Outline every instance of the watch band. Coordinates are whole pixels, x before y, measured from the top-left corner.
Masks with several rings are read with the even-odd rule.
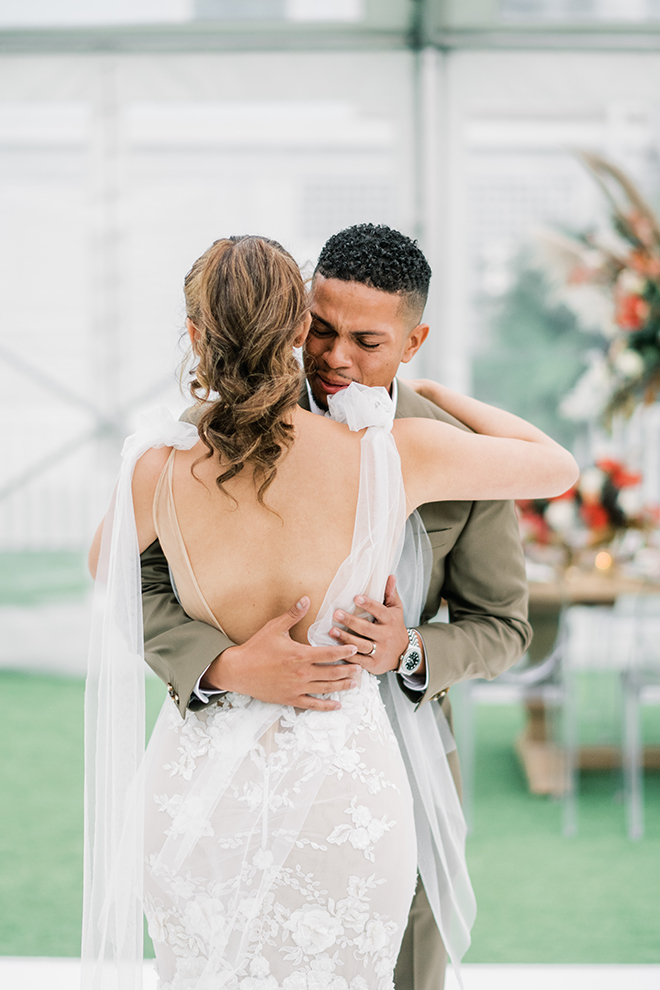
[[[409,642],[408,646],[399,659],[399,666],[397,670],[397,674],[409,676],[415,674],[421,665],[423,660],[422,646],[418,635],[415,629],[409,628],[407,630]]]

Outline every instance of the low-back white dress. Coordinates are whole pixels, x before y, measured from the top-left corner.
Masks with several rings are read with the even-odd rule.
[[[465,829],[454,790],[440,826],[432,806],[446,803],[425,768],[414,770],[411,763],[423,761],[415,738],[401,749],[391,722],[409,719],[412,707],[397,688],[395,674],[382,684],[364,670],[357,688],[340,694],[341,710],[330,712],[305,711],[232,694],[182,719],[174,703],[167,698],[151,738],[136,803],[144,797],[144,909],[155,948],[160,990],[391,990],[393,971],[408,917],[418,869],[418,835],[427,861],[425,882],[439,925],[451,947],[450,931],[466,928],[450,889],[433,890],[436,872],[446,873],[449,887],[465,885],[461,844]],[[398,455],[391,433],[393,410],[387,391],[354,385],[331,399],[331,414],[356,431],[368,427],[361,440],[360,484],[352,549],[331,583],[309,637],[311,644],[328,643],[334,609],[352,610],[354,596],[361,593],[382,601],[385,583],[401,551],[407,511]],[[187,615],[220,627],[196,579],[178,523],[172,490],[173,449],[159,480],[153,507],[156,529]],[[424,589],[410,592],[421,604]],[[446,761],[444,749],[432,757]]]

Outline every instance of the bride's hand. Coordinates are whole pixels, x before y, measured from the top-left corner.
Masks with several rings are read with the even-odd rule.
[[[368,613],[374,617],[374,622],[340,611],[334,612],[334,620],[346,628],[334,627],[329,634],[340,643],[357,646],[357,653],[353,659],[372,674],[379,674],[398,669],[400,658],[408,646],[409,640],[403,614],[403,605],[396,589],[396,580],[394,575],[390,575],[387,581],[383,604],[360,595],[354,599],[359,611]],[[423,663],[418,673],[425,673]]]

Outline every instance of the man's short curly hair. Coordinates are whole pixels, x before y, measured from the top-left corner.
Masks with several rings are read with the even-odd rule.
[[[420,318],[426,301],[432,272],[427,260],[415,241],[388,226],[363,223],[345,229],[331,236],[322,249],[314,274],[329,278],[357,282],[373,288],[407,297],[410,308],[415,310]]]

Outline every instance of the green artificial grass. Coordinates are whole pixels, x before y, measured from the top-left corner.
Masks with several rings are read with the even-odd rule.
[[[0,692],[3,714],[0,724],[0,944],[0,955],[53,956],[78,956],[80,951],[83,837],[83,720],[84,686],[82,679],[36,676],[0,670]],[[164,696],[164,685],[150,678],[146,683],[148,729],[152,727]]]
[[[91,579],[87,569],[85,553],[72,551],[22,551],[0,553],[0,605],[36,605],[53,601],[82,598],[91,586]]]
[[[468,840],[468,861],[479,908],[471,946],[464,961],[476,963],[578,963],[605,964],[660,963],[660,941],[658,925],[658,892],[660,888],[660,772],[645,773],[645,838],[637,843],[627,840],[620,770],[581,773],[577,837],[562,837],[562,803],[547,797],[530,795],[511,742],[523,727],[524,713],[516,706],[484,706],[478,709],[474,829]],[[645,734],[656,742],[660,737],[657,712],[649,710]]]
[[[660,886],[660,773],[646,773],[646,838],[633,844],[626,839],[619,773],[583,773],[578,837],[569,840],[561,836],[561,805],[546,798],[530,796],[513,750],[513,741],[522,724],[522,713],[515,706],[483,706],[477,709],[477,762],[474,831],[468,841],[468,859],[478,903],[478,916],[466,962],[549,963],[660,963],[656,897]],[[3,704],[0,743],[0,955],[75,956],[79,953],[82,873],[82,746],[83,683],[79,680],[0,672],[0,696]],[[161,704],[164,690],[160,682],[147,681],[150,726]]]

